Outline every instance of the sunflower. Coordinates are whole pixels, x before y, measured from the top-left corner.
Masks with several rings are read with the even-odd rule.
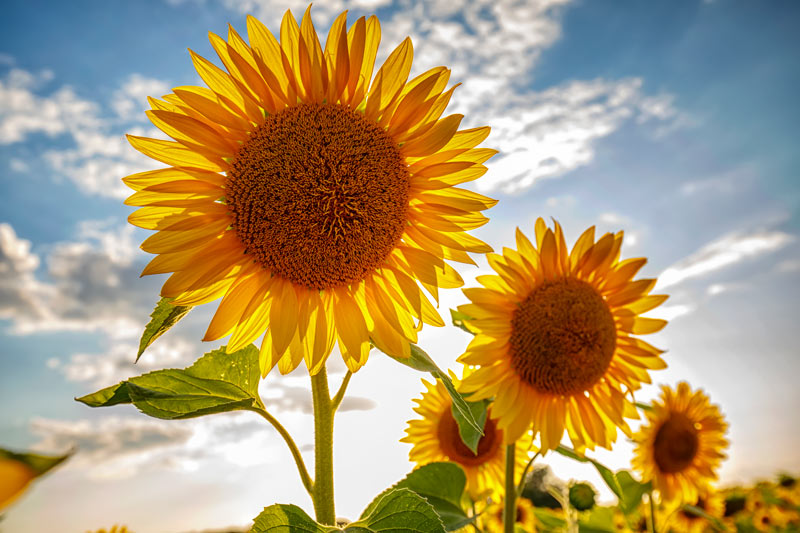
[[[706,518],[701,517],[687,510],[681,508],[674,513],[671,524],[676,531],[691,533],[701,533],[704,531],[714,529]],[[712,517],[722,520],[725,512],[725,502],[722,494],[713,490],[709,490],[696,498],[693,503],[686,502],[693,506],[698,508]]]
[[[483,533],[501,533],[504,531],[503,524],[504,501],[500,500],[489,505],[480,517],[480,521]],[[537,530],[533,503],[525,497],[521,497],[516,499],[516,514],[515,523],[517,527],[528,533],[535,533]]]
[[[376,17],[359,18],[348,30],[345,11],[335,19],[323,50],[311,20],[309,6],[299,26],[290,11],[282,19],[279,42],[261,22],[248,16],[246,41],[231,27],[226,40],[210,33],[210,41],[225,69],[190,51],[195,68],[208,87],[182,86],[160,100],[150,99],[149,119],[174,141],[127,136],[134,149],[169,166],[125,177],[123,182],[136,191],[125,203],[140,208],[129,217],[131,224],[158,232],[144,241],[141,248],[156,255],[142,274],[171,273],[160,293],[177,305],[194,306],[222,298],[203,340],[215,340],[230,335],[227,350],[233,352],[261,337],[261,366],[264,376],[277,364],[283,374],[295,369],[304,359],[311,374],[319,372],[336,342],[349,369],[355,371],[365,364],[371,342],[390,355],[407,356],[422,324],[445,325],[421,286],[438,302],[438,289],[462,286],[461,277],[445,259],[474,264],[468,253],[484,253],[492,249],[466,232],[489,221],[481,213],[497,201],[456,186],[478,178],[487,170],[483,164],[497,151],[477,147],[489,134],[489,127],[458,130],[463,115],[442,116],[455,87],[445,90],[451,73],[446,67],[435,67],[407,82],[414,52],[407,37],[372,77],[381,31]]]
[[[505,451],[503,430],[498,429],[496,422],[488,415],[484,428],[484,434],[478,444],[477,454],[472,452],[462,441],[457,424],[452,414],[452,400],[442,382],[437,380],[432,383],[422,380],[427,390],[422,394],[422,398],[413,400],[418,404],[413,410],[424,418],[408,421],[407,436],[399,440],[413,445],[408,458],[419,465],[440,461],[449,461],[458,464],[465,472],[467,479],[467,489],[472,499],[476,501],[502,493],[505,476]],[[515,472],[520,476],[529,458],[528,453],[531,446],[530,436],[520,439],[515,449]],[[454,383],[459,386],[459,381],[453,376]]]
[[[640,472],[645,481],[652,481],[654,486],[665,500],[670,501],[680,497],[683,502],[697,501],[698,495],[708,488],[708,483],[717,478],[716,471],[724,455],[723,450],[729,445],[725,435],[727,424],[716,405],[710,404],[709,399],[700,389],[694,393],[686,382],[680,382],[675,391],[663,385],[660,400],[653,403],[652,411],[647,412],[648,423],[634,437],[636,444],[632,466]]]
[[[5,457],[0,453],[0,511],[2,511],[17,499],[37,476],[36,472],[29,466],[23,462],[10,457]]]
[[[474,319],[464,321],[476,335],[458,361],[479,367],[465,379],[462,388],[475,399],[495,397],[492,413],[510,443],[532,426],[534,434],[540,434],[542,451],[558,447],[565,428],[576,448],[609,447],[616,438],[617,426],[630,435],[630,429],[622,417],[637,417],[635,407],[625,393],[650,382],[648,370],[665,368],[661,351],[631,335],[658,332],[666,321],[638,316],[663,302],[668,296],[650,294],[656,279],[631,280],[647,260],[642,258],[618,261],[624,234],[606,234],[594,243],[594,226],[583,232],[570,253],[559,223],[551,231],[540,217],[535,224],[536,246],[517,228],[517,250],[504,249],[503,255],[489,254],[488,261],[498,275],[483,275],[476,279],[485,287],[464,289],[464,293],[473,303],[459,306],[459,311]]]

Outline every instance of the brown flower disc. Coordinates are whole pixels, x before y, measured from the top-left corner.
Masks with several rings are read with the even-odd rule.
[[[668,419],[661,425],[656,434],[654,444],[654,461],[661,471],[667,473],[674,473],[682,471],[691,464],[698,451],[699,445],[698,431],[693,422],[687,417],[680,413],[672,413]]]
[[[233,227],[248,253],[267,270],[298,285],[320,290],[358,282],[383,263],[401,238],[406,224],[409,192],[409,172],[396,144],[382,128],[366,120],[363,114],[339,105],[306,104],[288,108],[267,118],[240,148],[228,174],[225,198],[233,218]]]
[[[589,389],[604,375],[612,359],[616,346],[616,327],[613,316],[601,295],[590,284],[576,279],[569,278],[542,284],[533,290],[514,312],[510,341],[512,366],[520,377],[539,392],[560,395],[572,395]]]
[[[484,433],[479,442],[476,455],[463,442],[460,435],[458,425],[449,408],[441,417],[437,429],[437,437],[443,452],[449,459],[462,465],[473,466],[481,465],[492,458],[502,444],[502,432],[497,429],[496,422],[487,416],[484,428]]]

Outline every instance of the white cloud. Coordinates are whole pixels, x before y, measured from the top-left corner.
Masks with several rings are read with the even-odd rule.
[[[64,467],[82,471],[91,479],[123,479],[138,475],[144,470],[173,469],[183,471],[193,471],[204,466],[218,464],[222,461],[241,466],[271,463],[281,451],[274,433],[266,429],[261,420],[248,413],[237,413],[184,421],[165,421],[149,419],[139,415],[132,417],[111,416],[100,418],[76,420],[33,419],[30,431],[40,439],[32,448],[50,453],[74,450],[76,454]]]
[[[146,116],[142,111],[149,108],[147,101],[148,96],[159,98],[163,95],[169,92],[170,88],[168,84],[161,80],[146,77],[139,74],[132,74],[113,95],[111,105],[114,110],[121,118],[131,121],[139,121],[146,120]]]
[[[15,67],[0,79],[0,144],[18,143],[35,134],[43,134],[52,137],[63,136],[72,141],[73,147],[50,149],[41,155],[57,175],[67,177],[86,193],[123,199],[131,191],[120,181],[123,176],[154,167],[153,161],[135,151],[126,141],[124,133],[163,137],[155,128],[143,129],[141,125],[133,126],[127,123],[144,117],[143,111],[146,107],[145,95],[150,94],[162,95],[169,86],[164,82],[136,74],[130,75],[113,95],[109,104],[118,118],[109,118],[107,109],[95,102],[80,98],[71,87],[63,86],[48,94],[42,94],[42,86],[53,78],[52,72],[32,73]]]
[[[657,289],[663,289],[680,283],[688,279],[705,275],[709,273],[732,265],[757,255],[776,251],[789,243],[794,239],[791,235],[778,231],[769,231],[765,230],[747,233],[739,232],[731,233],[706,245],[688,257],[671,266],[661,273],[658,279]]]
[[[130,283],[138,278],[140,266],[134,263],[136,248],[132,238],[134,229],[129,226],[111,229],[106,222],[93,221],[80,224],[77,241],[56,243],[46,254],[46,276],[39,276],[37,270],[41,261],[39,256],[31,252],[31,242],[18,238],[10,224],[0,224],[0,293],[0,318],[11,321],[11,333],[28,334],[44,331],[103,331],[115,339],[135,337],[140,333],[141,322],[152,307],[152,297],[142,289],[147,282]]]
[[[11,170],[17,173],[23,173],[27,172],[30,168],[28,164],[24,161],[20,159],[16,158],[11,158],[8,163]]]
[[[676,318],[690,314],[695,310],[695,306],[688,304],[677,304],[673,305],[669,305],[661,306],[649,312],[647,316],[650,318],[657,318],[669,321],[675,320]]]
[[[789,273],[800,272],[800,259],[789,259],[781,262],[777,265],[776,270],[781,273]]]

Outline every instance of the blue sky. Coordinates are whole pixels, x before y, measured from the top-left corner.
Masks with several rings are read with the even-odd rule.
[[[379,15],[384,33],[379,59],[408,34],[414,40],[416,73],[441,63],[453,68],[452,81],[462,83],[450,105],[471,126],[490,124],[494,130],[486,144],[501,151],[474,188],[501,200],[477,234],[496,248],[512,244],[515,226],[531,233],[535,216],[557,217],[573,241],[588,224],[602,231],[626,230],[625,255],[651,259],[643,274],[660,277],[660,287],[673,296],[660,312],[672,322],[653,342],[666,350],[669,369],[655,374],[654,382],[673,384],[683,379],[705,389],[728,416],[732,444],[721,482],[748,481],[800,465],[800,421],[791,414],[800,406],[800,364],[794,336],[800,298],[800,214],[798,65],[800,6],[794,2],[600,2],[557,0],[514,2],[337,0],[316,3],[312,12],[320,35],[340,10]],[[4,2],[0,36],[0,446],[59,452],[78,445],[78,453],[67,466],[43,481],[7,514],[6,531],[36,532],[55,522],[72,532],[126,522],[135,532],[178,531],[247,523],[265,505],[278,501],[310,506],[278,437],[245,414],[174,423],[153,421],[124,406],[96,413],[71,399],[148,369],[185,365],[210,347],[198,343],[211,309],[199,309],[154,345],[136,368],[132,364],[134,347],[163,280],[137,277],[148,256],[137,249],[145,234],[127,225],[121,176],[153,166],[127,146],[123,133],[152,131],[144,119],[145,95],[161,96],[173,86],[199,83],[185,48],[212,58],[206,31],[225,34],[228,21],[244,33],[246,13],[254,13],[274,30],[287,6],[300,16],[306,4],[273,0],[153,0],[137,2]],[[337,422],[337,514],[353,518],[373,496],[409,471],[408,446],[398,443],[421,385],[418,376],[376,353],[351,383],[351,399]],[[312,436],[305,377],[298,372],[285,379],[269,375],[262,391],[308,451]],[[444,366],[451,366],[468,341],[459,330],[429,328],[419,342]],[[548,457],[557,475],[599,481],[591,471]],[[623,441],[614,451],[597,455],[616,468],[628,465],[631,446]],[[464,302],[458,290],[442,298],[441,311]],[[479,268],[460,269],[468,283],[488,268],[482,260]],[[656,387],[647,387],[641,398],[654,397]],[[340,363],[331,381],[343,375]]]

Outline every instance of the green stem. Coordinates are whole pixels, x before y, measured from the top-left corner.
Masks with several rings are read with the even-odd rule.
[[[333,476],[333,416],[334,412],[328,385],[326,368],[324,367],[315,375],[311,376],[315,430],[315,474],[314,489],[312,497],[316,515],[317,522],[324,525],[335,525],[335,514]]]
[[[332,400],[332,408],[334,412],[336,412],[342,401],[344,397],[347,387],[352,376],[352,373],[349,369],[343,379],[339,389],[335,395]]]
[[[648,495],[650,512],[650,516],[649,529],[650,533],[657,533],[655,507],[653,494],[651,490]]]
[[[505,487],[503,517],[504,533],[514,533],[514,529],[516,520],[516,488],[514,480],[515,458],[515,443],[507,445],[506,450]]]
[[[536,452],[526,465],[522,473],[521,478],[516,490],[516,497],[520,498],[524,490],[525,486],[525,479],[531,467],[536,459],[540,454],[540,452]]]
[[[313,497],[314,485],[301,454],[296,444],[289,433],[280,423],[275,417],[263,409],[257,407],[249,409],[263,417],[275,428],[285,441],[293,457],[299,472],[303,484],[307,492]]]

